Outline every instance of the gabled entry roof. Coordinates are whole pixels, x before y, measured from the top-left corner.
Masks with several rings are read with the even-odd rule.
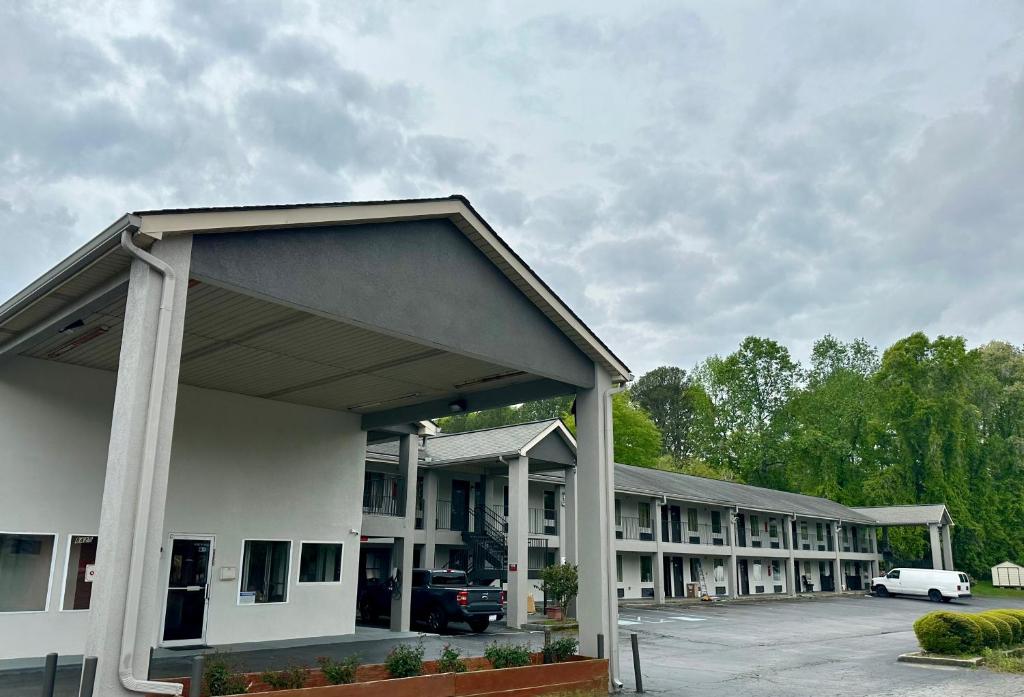
[[[856,507],[855,510],[876,520],[881,526],[910,526],[934,524],[938,525],[951,524],[952,520],[947,508],[942,504],[922,504],[917,505],[880,506],[876,507]]]
[[[585,355],[608,372],[616,383],[626,382],[632,377],[628,368],[496,233],[462,195],[444,198],[361,202],[349,202],[140,211],[128,214],[0,307],[0,355],[25,332],[55,314],[71,308],[84,297],[118,281],[127,271],[130,259],[119,247],[119,232],[128,224],[138,227],[140,243],[180,234],[197,235],[440,219],[448,220],[474,245]]]
[[[448,465],[466,462],[479,462],[504,457],[531,456],[536,448],[543,450],[542,458],[553,451],[545,441],[555,438],[564,448],[558,459],[569,459],[575,454],[576,442],[560,419],[548,419],[520,424],[448,434],[442,433],[428,437],[420,451],[421,462],[425,465]],[[368,454],[372,457],[397,458],[399,444],[392,442],[368,445]]]

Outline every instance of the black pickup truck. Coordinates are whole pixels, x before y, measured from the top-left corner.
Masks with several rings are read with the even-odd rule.
[[[457,570],[436,570],[414,569],[412,581],[411,613],[413,622],[423,622],[432,633],[442,633],[449,623],[467,623],[472,631],[479,633],[485,631],[491,622],[503,618],[505,611],[505,592],[497,588],[469,585],[465,572]],[[359,605],[362,620],[373,621],[381,616],[390,614],[393,583],[380,582],[366,586],[360,594]]]

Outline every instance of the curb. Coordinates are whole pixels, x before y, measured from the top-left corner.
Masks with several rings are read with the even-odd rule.
[[[984,658],[980,657],[963,658],[929,655],[922,652],[912,652],[899,655],[896,661],[907,663],[927,665],[934,665],[958,667],[971,668],[976,668],[984,663]]]

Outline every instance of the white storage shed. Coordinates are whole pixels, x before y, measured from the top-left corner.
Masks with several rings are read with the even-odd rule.
[[[1009,561],[1005,561],[991,568],[992,580],[993,586],[1000,587],[1011,587],[1020,588],[1024,587],[1024,566],[1019,565]]]

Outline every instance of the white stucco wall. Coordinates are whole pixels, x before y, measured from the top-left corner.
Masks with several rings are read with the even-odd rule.
[[[358,416],[182,386],[179,393],[164,539],[171,533],[215,534],[216,555],[212,576],[206,641],[211,644],[332,635],[353,632],[359,539],[348,530],[360,528],[365,440]],[[0,366],[0,440],[4,445],[0,477],[11,486],[0,487],[0,531],[58,534],[48,611],[35,613],[0,613],[0,659],[40,656],[52,650],[65,655],[82,653],[88,611],[60,611],[60,600],[69,535],[97,532],[114,390],[115,374],[19,357]],[[218,581],[220,567],[241,568],[242,539],[292,539],[288,603],[237,606],[238,580]],[[296,585],[301,540],[344,542],[342,583],[334,585]]]

